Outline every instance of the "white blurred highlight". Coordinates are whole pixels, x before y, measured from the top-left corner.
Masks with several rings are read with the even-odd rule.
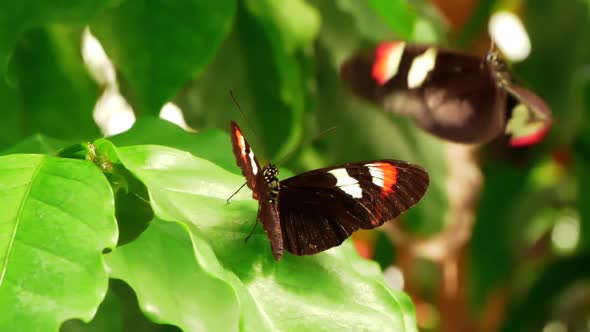
[[[578,244],[580,237],[580,224],[579,220],[571,216],[563,216],[558,219],[556,224],[553,228],[551,234],[551,239],[553,244],[558,250],[563,251],[571,251],[575,249]]]
[[[563,322],[559,321],[549,321],[545,326],[542,331],[543,332],[566,332],[568,331],[567,327]]]
[[[405,282],[403,274],[401,270],[397,267],[393,265],[389,265],[384,271],[384,275],[385,281],[389,288],[393,290],[403,290],[403,289]]]
[[[114,68],[107,56],[101,44],[91,33],[87,26],[84,30],[82,40],[82,56],[85,63],[88,68],[90,73],[94,79],[96,81],[101,85],[116,84],[116,76]]]
[[[510,12],[504,11],[498,11],[491,16],[488,27],[489,33],[498,47],[506,58],[514,62],[522,61],[527,58],[531,50],[531,45],[529,37],[523,24],[519,17]]]
[[[92,77],[104,90],[103,94],[96,103],[93,114],[95,121],[105,136],[111,136],[128,130],[136,120],[133,110],[119,91],[115,68],[109,59],[99,41],[92,34],[88,27],[84,31],[82,41],[82,55],[85,63]],[[186,124],[181,108],[174,104],[168,101],[162,108],[160,112],[160,117],[177,125],[187,131],[195,131]]]
[[[93,116],[95,121],[101,130],[104,136],[111,136],[126,131],[132,126],[135,121],[135,116],[131,107],[119,92],[114,66],[108,58],[101,44],[92,34],[87,27],[84,31],[82,41],[82,55],[85,63],[91,75],[94,79],[104,90],[102,94],[95,105]]]
[[[111,88],[107,88],[97,102],[94,109],[93,115],[96,122],[105,136],[112,136],[123,132],[131,128],[135,120],[135,116],[130,106],[124,98],[119,94],[118,90]]]
[[[162,108],[158,116],[163,119],[173,123],[187,131],[194,131],[194,129],[190,128],[186,123],[181,109],[175,104],[171,102],[167,102]]]

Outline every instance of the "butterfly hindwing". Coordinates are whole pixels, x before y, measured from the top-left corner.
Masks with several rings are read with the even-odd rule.
[[[284,245],[286,249],[297,255],[307,255],[316,253],[338,245],[359,228],[370,229],[396,217],[418,202],[424,194],[428,186],[429,180],[427,173],[420,167],[406,162],[390,160],[379,160],[361,163],[353,163],[311,171],[282,181],[279,196],[279,211]]]
[[[552,124],[552,116],[549,108],[542,98],[538,96],[531,91],[518,85],[512,85],[506,88],[510,95],[510,101],[509,105],[513,106],[511,109],[512,116],[506,127],[506,133],[511,134],[510,146],[525,146],[537,143],[542,140],[549,130]]]

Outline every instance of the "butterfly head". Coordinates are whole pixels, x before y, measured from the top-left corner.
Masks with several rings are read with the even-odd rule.
[[[263,176],[265,181],[268,185],[270,190],[273,191],[278,191],[279,183],[278,176],[279,172],[277,167],[273,164],[269,164],[263,168]]]
[[[491,49],[486,56],[486,60],[493,70],[494,76],[498,85],[502,87],[505,87],[510,85],[511,80],[507,64],[501,57],[497,50]]]

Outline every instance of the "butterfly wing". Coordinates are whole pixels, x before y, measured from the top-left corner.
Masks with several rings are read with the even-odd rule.
[[[241,169],[243,174],[246,179],[248,187],[252,190],[254,199],[258,199],[258,192],[256,189],[257,177],[256,177],[261,168],[249,144],[240,129],[235,122],[231,121],[230,125],[231,131],[231,138],[233,149],[237,164]]]
[[[542,140],[548,132],[552,124],[552,115],[550,110],[544,100],[529,90],[520,86],[514,85],[505,88],[509,91],[511,100],[508,105],[514,105],[511,109],[512,116],[506,127],[506,133],[511,134],[510,146],[525,146],[535,144]]]
[[[373,67],[367,65],[366,57],[361,55],[344,63],[341,70],[342,76],[351,86],[353,92],[371,100],[382,104],[386,110],[413,117],[418,126],[431,133],[442,138],[463,143],[477,143],[486,142],[501,134],[505,126],[506,116],[505,104],[506,92],[497,86],[488,63],[477,56],[440,48],[396,42],[383,44],[379,46],[370,61]]]
[[[355,231],[360,228],[369,229],[382,225],[386,221],[394,218],[417,203],[425,193],[429,183],[428,173],[419,166],[402,161],[388,160],[378,160],[369,162],[353,163],[315,170],[281,181],[280,185],[278,206],[284,245],[287,250],[296,255],[310,255],[339,245]]]

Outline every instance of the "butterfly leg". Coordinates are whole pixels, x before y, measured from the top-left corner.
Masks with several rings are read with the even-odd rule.
[[[254,232],[256,229],[259,222],[259,221],[257,217],[256,222],[254,226],[247,236],[244,240],[245,244]]]
[[[229,203],[231,199],[232,198],[248,183],[246,182],[242,184],[231,196],[227,198],[226,203],[226,204],[230,204]]]
[[[259,222],[260,216],[260,210],[259,210],[254,227],[252,229],[244,240],[245,244],[254,232],[256,229]]]

